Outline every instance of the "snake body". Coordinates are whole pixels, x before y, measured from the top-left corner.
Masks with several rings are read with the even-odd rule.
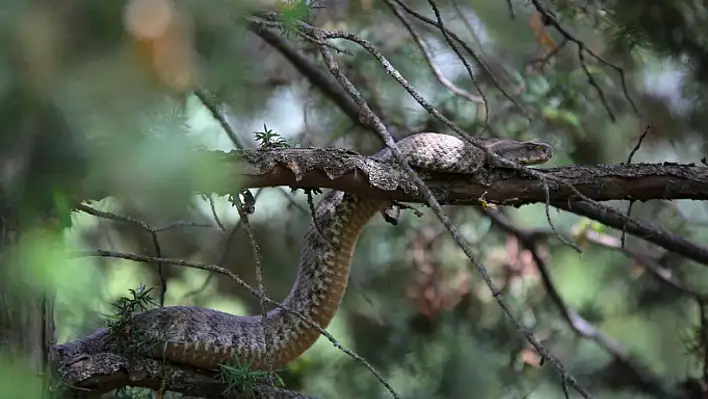
[[[267,313],[265,327],[268,332],[268,346],[264,346],[264,328],[261,316],[239,316],[204,308],[180,306],[169,306],[155,309],[137,314],[131,322],[132,336],[143,336],[153,343],[148,351],[154,358],[203,369],[216,369],[219,365],[232,363],[235,356],[251,365],[251,369],[266,369],[266,358],[273,369],[278,368],[295,359],[312,346],[319,337],[319,331],[306,323],[299,317],[278,307]],[[331,190],[317,205],[314,217],[306,234],[300,258],[298,273],[292,289],[282,305],[306,316],[323,328],[328,326],[339,306],[347,286],[353,252],[361,232],[371,217],[388,206],[388,202]],[[410,165],[415,168],[439,172],[462,173],[472,174],[485,165],[493,166],[484,151],[456,137],[435,133],[419,133],[400,140],[397,145]],[[553,154],[549,144],[530,141],[525,142],[500,139],[483,139],[482,144],[498,155],[522,165],[532,165],[546,162]],[[103,350],[109,337],[107,329],[99,329],[89,336],[62,346],[63,350],[82,351],[88,353]],[[384,162],[394,162],[390,149],[386,148],[373,155],[374,159]]]

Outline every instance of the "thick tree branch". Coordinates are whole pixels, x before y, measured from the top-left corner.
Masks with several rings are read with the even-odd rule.
[[[347,149],[280,149],[236,150],[226,153],[215,151],[198,151],[199,159],[212,167],[215,173],[223,173],[220,179],[206,179],[192,189],[196,192],[224,195],[233,194],[244,188],[287,186],[302,188],[329,188],[375,198],[408,202],[423,202],[422,195],[407,174],[394,164],[381,163],[348,150]],[[634,219],[609,208],[601,210],[585,201],[577,201],[577,194],[567,186],[556,181],[560,179],[572,185],[582,194],[597,201],[618,200],[689,199],[708,200],[708,168],[691,165],[665,164],[650,164],[574,166],[540,169],[543,173],[558,179],[546,179],[552,205],[593,219],[615,228],[621,229],[702,264],[708,265],[708,247],[696,244],[648,222]],[[545,203],[546,197],[543,184],[512,169],[481,170],[478,175],[424,173],[425,181],[441,203],[478,205],[482,197],[486,202],[517,206],[534,203]],[[109,187],[101,187],[101,174],[99,170],[93,179],[88,178],[79,200],[97,200],[112,194]]]
[[[243,399],[252,397],[245,394],[224,395],[227,385],[217,381],[213,376],[209,376],[183,366],[178,367],[152,359],[140,358],[128,358],[112,353],[98,353],[100,354],[84,355],[61,365],[58,371],[63,383],[69,384],[80,390],[84,390],[96,394],[103,393],[126,386],[141,387],[182,393],[183,395],[205,398],[218,398]],[[256,389],[266,397],[301,399],[314,399],[299,393],[266,385],[259,385]]]
[[[418,189],[403,171],[395,164],[382,163],[348,150],[329,148],[277,149],[237,150],[226,153],[215,151],[203,151],[198,154],[203,161],[224,171],[223,180],[211,179],[193,190],[221,194],[230,194],[244,188],[287,186],[302,188],[322,188],[335,189],[374,198],[419,203],[423,201]],[[576,193],[566,185],[554,180],[561,180],[572,185],[582,194],[597,201],[620,200],[645,201],[659,199],[677,199],[708,200],[708,167],[665,163],[659,164],[603,165],[574,165],[537,170],[554,179],[547,179],[552,203],[592,218],[600,217],[581,206],[559,205],[564,202],[578,203]],[[481,196],[488,202],[517,207],[528,204],[546,202],[545,191],[539,182],[511,169],[481,170],[477,175],[421,172],[426,182],[442,203],[461,205],[478,205]],[[95,182],[87,180],[86,200],[104,196]],[[241,186],[237,188],[233,182],[239,182]],[[614,227],[621,226],[608,222]]]

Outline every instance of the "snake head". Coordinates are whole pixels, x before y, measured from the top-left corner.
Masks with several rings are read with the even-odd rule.
[[[494,153],[508,160],[521,165],[535,165],[542,164],[550,160],[553,155],[553,150],[552,146],[546,143],[535,141],[520,141],[504,139],[499,139],[487,144]]]

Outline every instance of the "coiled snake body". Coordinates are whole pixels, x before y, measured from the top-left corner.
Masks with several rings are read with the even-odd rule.
[[[315,214],[316,226],[312,222],[305,237],[296,280],[291,291],[283,303],[284,307],[298,311],[326,329],[336,311],[346,289],[352,255],[360,233],[370,218],[388,206],[388,202],[331,190],[318,204]],[[176,363],[204,369],[216,369],[218,365],[231,363],[236,355],[255,369],[265,369],[264,331],[261,316],[238,316],[210,309],[180,306],[169,306],[155,309],[136,315],[131,324],[131,333],[153,340],[151,356]],[[485,165],[494,166],[482,150],[456,137],[435,133],[421,133],[401,139],[397,144],[410,165],[415,168],[439,172],[462,173],[472,174]],[[319,337],[319,332],[294,315],[277,307],[267,314],[266,327],[268,334],[268,359],[274,369],[282,366],[296,358],[312,346]],[[543,143],[496,139],[483,139],[482,144],[502,157],[523,165],[532,165],[546,162],[552,155],[552,147]],[[61,346],[64,351],[81,351],[88,353],[103,351],[108,338],[108,329],[99,329],[89,336]],[[384,162],[395,162],[389,149],[383,149],[372,157]]]

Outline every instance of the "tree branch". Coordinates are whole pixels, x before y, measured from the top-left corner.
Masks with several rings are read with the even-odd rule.
[[[68,360],[62,363],[58,370],[63,383],[71,385],[75,388],[96,394],[105,393],[126,386],[149,388],[155,390],[178,392],[188,396],[195,396],[203,398],[221,398],[240,399],[251,398],[246,394],[223,395],[227,387],[212,376],[200,373],[195,370],[182,366],[178,367],[152,359],[142,358],[128,358],[112,353],[100,353],[89,355],[83,354],[77,358]],[[260,385],[255,388],[266,397],[301,399],[314,399],[299,393],[266,385]]]
[[[300,188],[328,188],[380,199],[420,203],[424,201],[415,183],[396,165],[377,161],[348,150],[315,148],[311,149],[264,149],[234,150],[228,153],[217,151],[197,151],[198,159],[216,173],[225,173],[219,178],[203,179],[192,189],[196,192],[223,195],[234,194],[245,188],[285,186]],[[689,199],[708,200],[708,167],[664,163],[652,164],[569,166],[537,170],[550,177],[547,181],[551,204],[556,207],[594,219],[614,228],[622,230],[708,266],[708,247],[691,242],[682,237],[651,223],[631,218],[610,208],[601,209],[584,201],[577,201],[577,193],[559,180],[569,183],[582,194],[597,201],[618,200]],[[533,203],[545,203],[546,196],[543,184],[512,169],[483,169],[477,175],[424,173],[425,182],[442,204],[479,205],[482,196],[486,202],[518,207]],[[110,187],[102,187],[101,170],[87,179],[78,200],[99,200],[111,194]]]
[[[619,230],[625,231],[660,246],[669,251],[693,260],[704,265],[708,265],[708,247],[690,241],[679,235],[645,221],[634,218],[629,218],[621,212],[607,208],[608,209],[601,209],[592,204],[582,201],[577,202],[563,203],[554,204],[557,208],[565,209],[577,214],[585,216],[591,219],[600,221],[604,224]]]
[[[211,179],[193,190],[223,195],[234,193],[241,189],[283,186],[302,188],[329,188],[381,199],[421,203],[423,199],[414,183],[397,165],[377,161],[349,150],[333,148],[312,148],[308,149],[269,149],[235,150],[228,153],[217,151],[200,151],[198,155],[202,161],[225,171],[224,179]],[[548,183],[552,203],[591,218],[599,217],[582,206],[562,206],[563,201],[580,205],[576,194],[567,184],[574,186],[578,192],[597,201],[620,200],[646,201],[660,199],[677,199],[708,200],[708,167],[670,163],[609,165],[574,165],[536,170],[551,178]],[[442,173],[420,172],[441,203],[460,205],[478,205],[481,195],[488,202],[517,207],[546,201],[545,190],[539,182],[511,169],[482,169],[477,175]],[[87,180],[85,199],[98,199],[102,196],[98,178]],[[240,182],[241,188],[234,187],[234,181]],[[554,180],[564,180],[565,184]]]

